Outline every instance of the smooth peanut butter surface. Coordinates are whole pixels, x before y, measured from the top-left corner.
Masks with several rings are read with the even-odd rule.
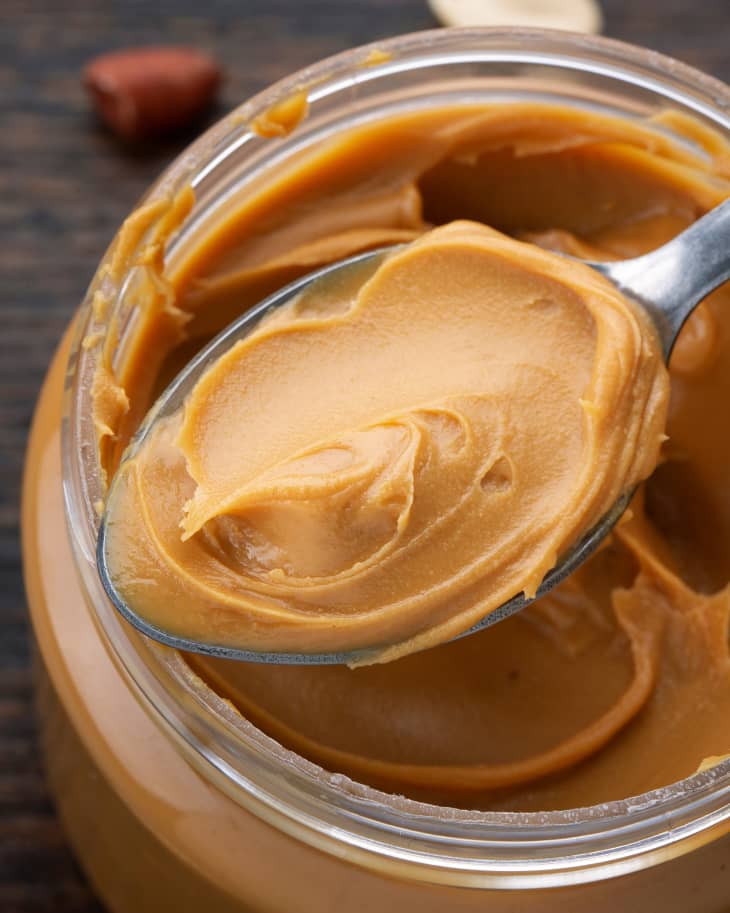
[[[536,267],[541,247],[602,259],[634,256],[660,245],[729,194],[727,145],[700,125],[668,113],[651,123],[535,104],[503,103],[405,114],[359,128],[322,145],[239,197],[163,271],[164,240],[192,202],[180,196],[165,213],[142,209],[131,218],[118,250],[146,233],[136,293],[140,315],[124,360],[102,359],[95,389],[100,454],[109,475],[155,394],[211,335],[270,292],[314,268],[371,247],[423,238],[389,261],[348,300],[304,301],[262,326],[210,375],[220,390],[260,359],[254,382],[222,406],[204,384],[125,480],[136,507],[125,525],[138,562],[150,529],[155,529],[154,567],[162,555],[211,575],[216,601],[241,579],[288,636],[302,638],[322,604],[341,623],[333,636],[348,636],[361,624],[379,647],[373,617],[406,620],[384,640],[411,643],[426,619],[433,632],[465,623],[481,586],[495,594],[500,584],[479,561],[495,544],[482,534],[481,519],[518,530],[516,554],[529,557],[533,586],[559,551],[618,490],[652,470],[663,424],[661,364],[632,310],[621,310],[608,288],[572,265],[564,275]],[[730,751],[730,663],[728,655],[730,556],[730,440],[724,419],[730,384],[729,292],[723,287],[697,310],[682,333],[670,364],[671,396],[662,458],[610,541],[572,579],[519,615],[472,637],[364,669],[268,667],[188,657],[197,674],[269,734],[323,766],[395,793],[470,808],[537,810],[601,803],[671,783]],[[501,325],[498,344],[483,322],[508,311],[482,292],[483,273],[523,310]],[[174,590],[177,573],[165,577],[168,608],[178,599],[187,623],[196,623],[194,589]],[[359,347],[343,342],[378,290],[387,312],[356,327],[369,343]],[[223,434],[228,407],[249,425],[241,442]],[[208,613],[222,632],[239,623],[240,602],[233,613]],[[303,344],[324,326],[337,342],[330,349]],[[375,570],[402,561],[390,593]],[[521,442],[527,417],[544,449],[538,453]],[[426,614],[396,613],[417,592]],[[457,595],[440,603],[429,592],[455,582]],[[547,379],[521,400],[522,383],[537,373]],[[608,337],[633,356],[612,363]],[[343,504],[355,503],[358,522],[343,522]],[[642,424],[650,429],[642,447],[631,443]],[[325,399],[326,409],[309,401],[304,388]],[[517,247],[492,230],[535,246]],[[643,403],[638,420],[627,403]]]
[[[179,636],[249,649],[307,651],[375,649],[371,658],[385,660],[449,640],[521,590],[531,596],[559,556],[656,465],[666,414],[668,380],[650,322],[599,275],[576,262],[505,237],[477,223],[455,222],[434,230],[388,258],[370,278],[312,291],[279,311],[224,355],[199,380],[182,409],[162,426],[122,468],[110,498],[107,537],[110,573],[128,604],[154,625]]]

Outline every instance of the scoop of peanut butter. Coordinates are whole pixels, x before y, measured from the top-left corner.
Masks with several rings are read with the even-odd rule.
[[[161,422],[134,456],[122,464],[110,496],[108,538],[109,570],[119,591],[139,615],[166,632],[207,643],[260,651],[307,652],[368,650],[367,661],[385,661],[450,640],[522,590],[530,597],[559,558],[627,491],[653,472],[663,438],[668,402],[668,375],[649,319],[602,277],[583,264],[505,236],[476,222],[459,221],[435,229],[389,256],[368,278],[317,297],[316,290],[282,308],[217,360],[204,374],[179,412]]]

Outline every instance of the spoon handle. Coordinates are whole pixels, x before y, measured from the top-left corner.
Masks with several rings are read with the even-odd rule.
[[[634,259],[601,265],[601,272],[614,282],[626,295],[639,301],[651,315],[657,327],[666,359],[668,359],[677,336],[687,318],[701,301],[720,284],[730,278],[730,198],[707,214],[658,250]]]

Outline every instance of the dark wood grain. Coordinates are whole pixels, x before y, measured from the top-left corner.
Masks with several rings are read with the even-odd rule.
[[[66,847],[43,781],[34,723],[26,610],[21,580],[18,535],[18,491],[26,436],[36,394],[51,352],[118,224],[153,178],[187,141],[185,137],[141,150],[123,150],[93,120],[78,80],[83,63],[100,51],[131,44],[162,42],[192,44],[212,51],[227,67],[228,77],[221,105],[222,111],[285,74],[349,46],[436,25],[423,0],[155,0],[0,0],[0,387],[0,913],[101,913]],[[726,0],[605,0],[606,33],[669,53],[726,80],[730,79],[729,27],[730,9]]]

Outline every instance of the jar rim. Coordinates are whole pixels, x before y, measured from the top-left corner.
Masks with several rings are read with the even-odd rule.
[[[116,286],[105,266],[114,252],[113,242],[90,286],[80,310],[66,377],[66,410],[62,420],[65,508],[71,543],[90,611],[114,660],[149,713],[173,739],[194,767],[234,800],[279,829],[315,847],[398,877],[436,883],[516,889],[593,881],[636,870],[683,853],[730,830],[730,761],[658,790],[599,806],[550,812],[470,812],[391,797],[337,774],[329,774],[280,745],[250,724],[242,726],[218,696],[194,694],[184,662],[134,635],[111,607],[97,578],[94,561],[98,515],[95,507],[105,490],[94,441],[89,389],[99,352],[82,345],[83,338],[106,327],[94,312],[93,300],[100,291],[118,301],[125,289]],[[309,104],[418,67],[492,61],[558,67],[638,85],[679,104],[730,133],[730,86],[664,55],[611,39],[549,30],[521,28],[471,28],[427,31],[376,42],[335,55],[283,79],[235,109],[185,150],[154,184],[144,199],[168,198],[187,182],[200,187],[228,157],[255,140],[247,125],[257,114],[303,87],[308,88]],[[390,58],[372,67],[365,65],[374,50]]]

